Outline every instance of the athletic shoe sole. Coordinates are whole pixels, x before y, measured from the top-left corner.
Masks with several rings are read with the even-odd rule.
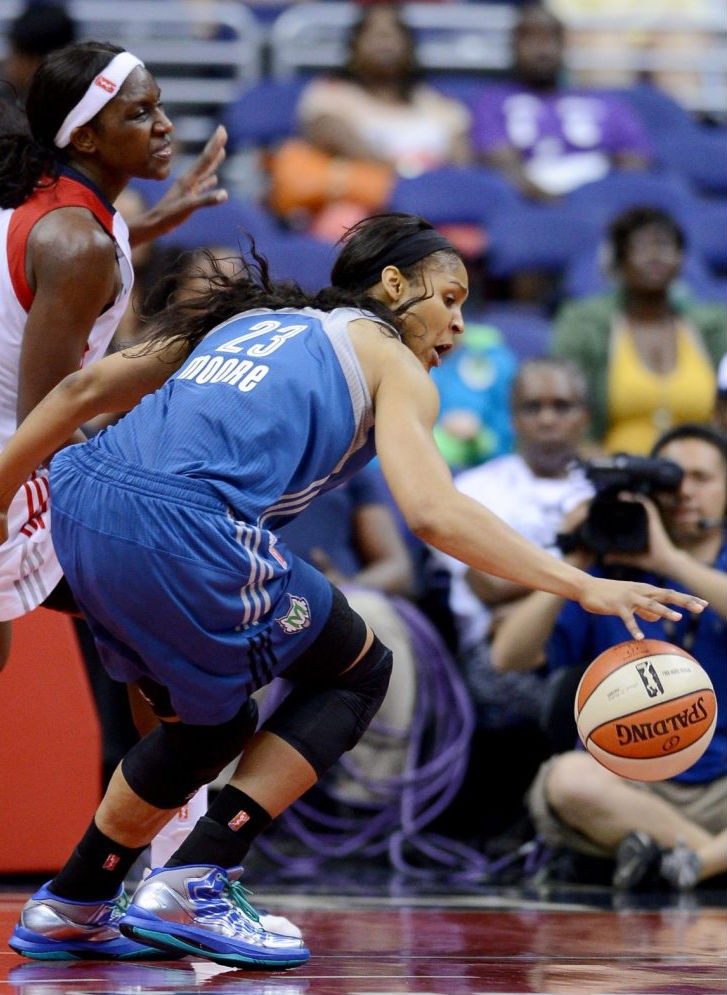
[[[8,942],[10,947],[18,953],[30,959],[52,961],[105,960],[125,960],[123,961],[174,959],[184,954],[167,951],[166,959],[162,956],[159,948],[132,943],[127,938],[121,937],[109,941],[93,944],[88,941],[56,941],[46,938],[39,939],[37,934],[21,926],[17,926]]]
[[[186,954],[199,955],[225,966],[233,965],[245,969],[281,969],[299,966],[309,960],[310,952],[302,947],[294,956],[291,952],[279,953],[272,951],[261,952],[259,947],[235,941],[235,949],[231,949],[233,940],[196,927],[167,922],[155,916],[145,914],[144,910],[138,909],[131,910],[131,906],[119,923],[119,929],[123,935],[141,943],[167,950],[171,949]]]

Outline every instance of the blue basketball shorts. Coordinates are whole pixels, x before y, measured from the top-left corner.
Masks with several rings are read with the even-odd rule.
[[[320,572],[296,557],[270,533],[237,521],[207,482],[134,468],[96,449],[92,443],[70,447],[57,454],[51,465],[53,540],[63,570],[94,635],[104,665],[114,679],[131,682],[146,677],[166,687],[178,718],[190,724],[217,724],[233,717],[250,694],[289,667],[314,641],[326,623],[331,609],[332,587]]]

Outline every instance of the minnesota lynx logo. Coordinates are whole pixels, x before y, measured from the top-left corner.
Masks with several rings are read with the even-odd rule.
[[[276,620],[286,634],[296,634],[309,626],[311,619],[309,605],[305,598],[296,595],[288,594],[290,605],[286,614],[280,618],[276,618]]]
[[[662,685],[659,677],[652,663],[643,662],[636,665],[639,674],[649,697],[654,697],[664,693],[664,689]]]

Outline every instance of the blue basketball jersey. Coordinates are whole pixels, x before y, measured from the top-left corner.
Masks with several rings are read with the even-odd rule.
[[[69,447],[54,456],[50,472],[54,542],[61,565],[92,630],[104,664],[114,678],[129,682],[148,676],[168,688],[177,715],[185,722],[206,724],[229,720],[252,692],[282,672],[314,642],[330,615],[331,586],[321,573],[293,555],[272,531],[304,509],[316,495],[353,475],[373,454],[373,407],[346,327],[363,312],[342,308],[330,313],[290,310],[245,312],[212,330],[175,375],[116,424],[83,445]]]
[[[341,308],[327,314],[314,309],[246,312],[231,319],[211,331],[174,376],[156,393],[148,396],[118,424],[91,443],[111,455],[133,465],[185,478],[204,480],[214,488],[237,519],[258,528],[276,529],[305,508],[316,495],[349,478],[374,456],[372,401],[346,329],[350,321],[363,316],[361,311]]]

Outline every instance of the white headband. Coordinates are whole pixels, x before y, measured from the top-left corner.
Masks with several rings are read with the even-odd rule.
[[[57,147],[62,149],[69,145],[72,131],[88,122],[114,97],[132,71],[143,64],[137,57],[125,51],[116,55],[110,62],[94,79],[79,102],[73,107],[64,120],[55,137],[54,142]]]

